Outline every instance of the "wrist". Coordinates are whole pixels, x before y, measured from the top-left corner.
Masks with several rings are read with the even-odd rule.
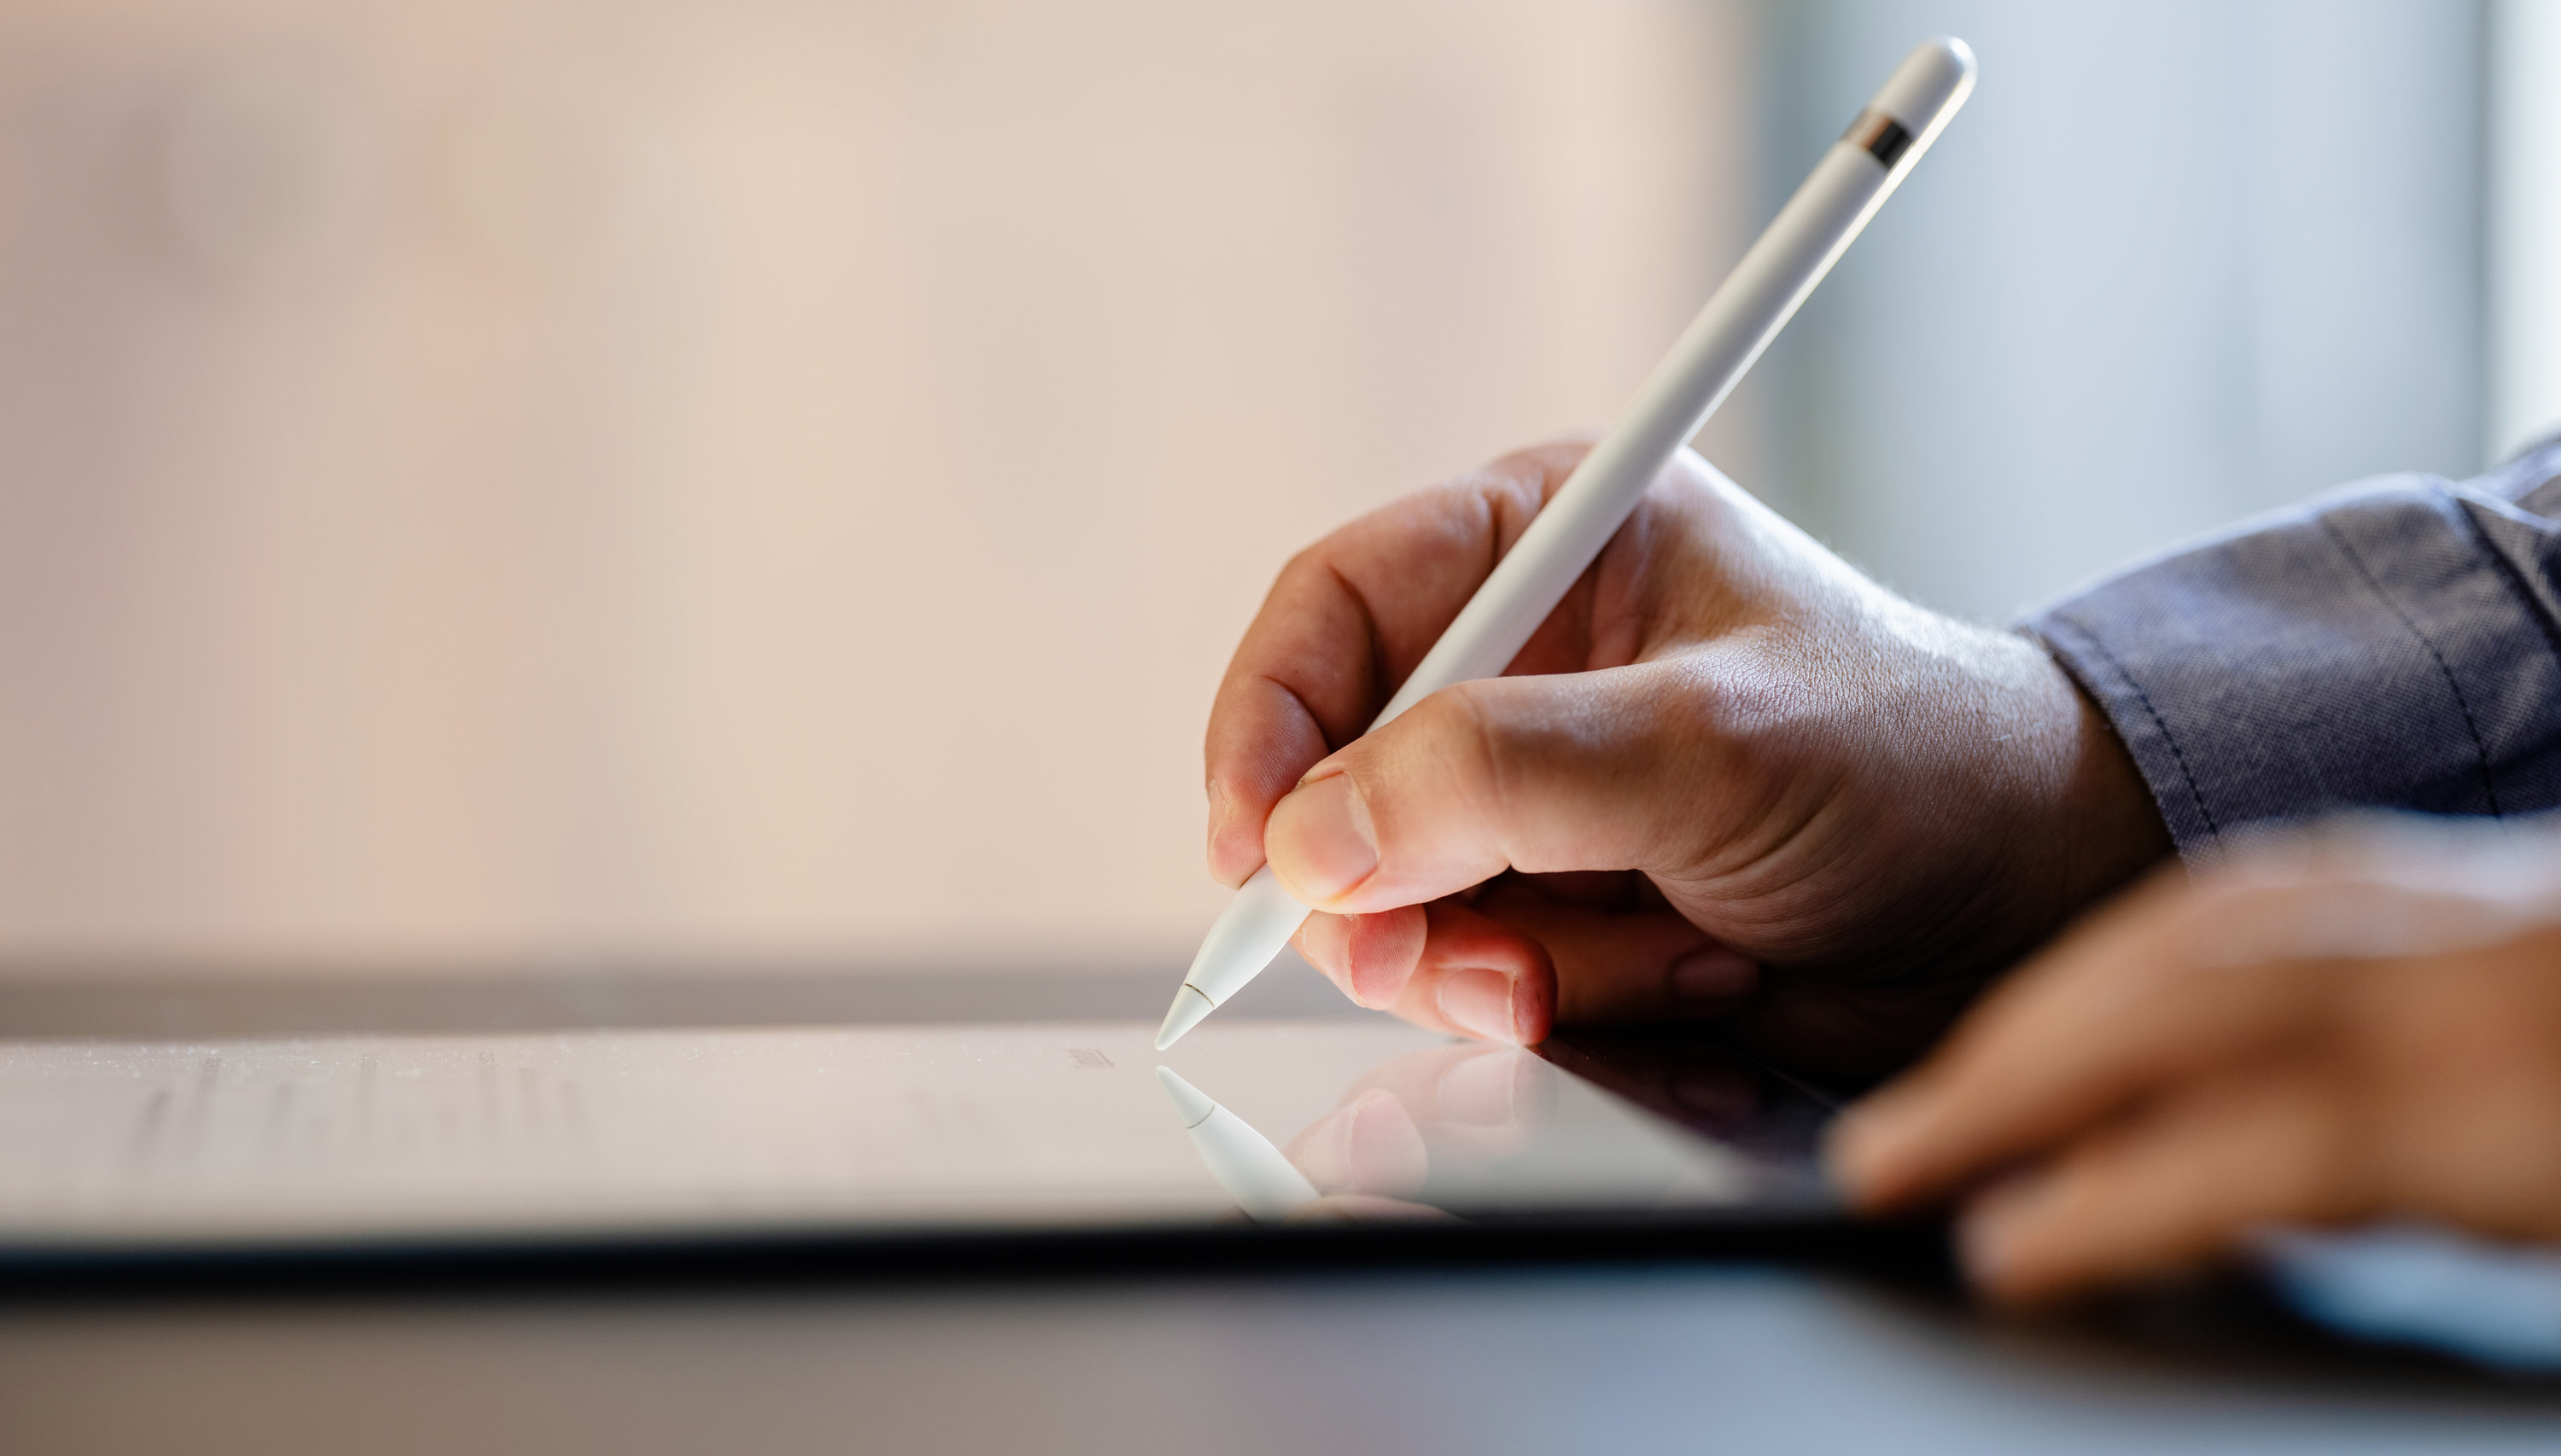
[[[2050,888],[2052,930],[2171,856],[2175,847],[2154,797],[2132,755],[2100,705],[2041,643],[2023,633],[2014,638],[2035,661],[2040,693],[2057,728],[2061,759],[2041,838],[2055,871]]]

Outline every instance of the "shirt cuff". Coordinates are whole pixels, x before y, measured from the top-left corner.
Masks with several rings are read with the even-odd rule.
[[[2419,476],[2357,485],[2131,567],[2031,614],[2023,621],[2100,706],[2133,755],[2183,857],[2209,852],[2239,826],[2359,806],[2495,817],[2561,804],[2561,656],[2547,611],[2554,526],[2502,496]]]

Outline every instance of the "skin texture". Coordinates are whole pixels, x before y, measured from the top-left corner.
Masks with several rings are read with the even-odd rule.
[[[1234,887],[1266,861],[1314,913],[1294,943],[1353,999],[1443,1032],[1531,1045],[1562,1024],[1724,1018],[1763,1055],[1813,1071],[1868,1076],[1898,1067],[1936,1037],[1993,973],[2169,850],[2148,794],[2101,716],[2033,642],[1928,613],[1869,581],[1687,451],[1678,457],[1502,678],[1451,687],[1366,738],[1360,732],[1589,446],[1570,440],[1526,450],[1357,520],[1290,561],[1241,645],[1217,695],[1206,742],[1211,872]]]
[[[2494,1236],[2561,1240],[2561,837],[2492,825],[2463,832],[2360,823],[2260,845],[2192,881],[2166,874],[2096,915],[1994,993],[1925,1064],[1846,1114],[1833,1133],[1831,1167],[1857,1204],[1881,1213],[1963,1202],[1962,1246],[1978,1287],[2005,1303],[2038,1303],[2197,1265],[2232,1251],[2261,1225],[2342,1223],[2389,1215],[2441,1220]]]

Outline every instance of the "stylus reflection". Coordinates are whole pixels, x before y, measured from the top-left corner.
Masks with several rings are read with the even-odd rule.
[[[1448,1212],[1422,1200],[1434,1169],[1433,1145],[1464,1157],[1501,1160],[1528,1145],[1553,1102],[1555,1069],[1520,1050],[1458,1044],[1413,1052],[1384,1063],[1356,1081],[1335,1108],[1293,1138],[1285,1155],[1253,1127],[1163,1065],[1156,1069],[1205,1164],[1243,1211],[1258,1221],[1334,1217],[1350,1219],[1449,1217]]]
[[[1171,1098],[1195,1148],[1218,1183],[1253,1219],[1273,1222],[1317,1200],[1317,1191],[1280,1151],[1241,1118],[1195,1088],[1167,1066],[1159,1064],[1154,1071]]]

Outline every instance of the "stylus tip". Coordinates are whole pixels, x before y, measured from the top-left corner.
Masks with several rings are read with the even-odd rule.
[[[1155,1051],[1167,1050],[1215,1010],[1215,1005],[1195,987],[1186,982],[1178,991],[1161,1025],[1154,1042]]]
[[[1217,1111],[1217,1103],[1165,1066],[1157,1065],[1155,1074],[1170,1096],[1186,1128],[1197,1127]]]

